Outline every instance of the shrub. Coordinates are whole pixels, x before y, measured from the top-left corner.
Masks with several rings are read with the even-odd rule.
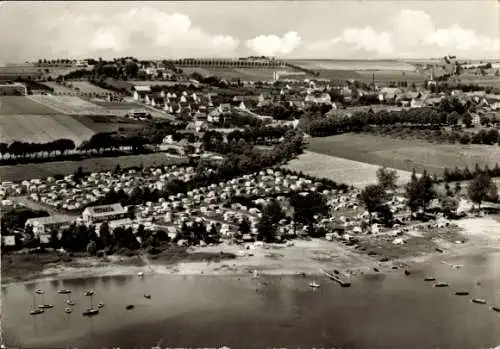
[[[471,139],[469,135],[467,134],[463,134],[460,138],[460,140],[459,140],[461,144],[469,144],[471,141]]]

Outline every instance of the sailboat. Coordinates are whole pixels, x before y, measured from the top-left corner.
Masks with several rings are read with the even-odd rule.
[[[55,307],[51,304],[46,304],[44,301],[44,294],[42,291],[42,304],[38,305],[38,308],[41,309],[47,309]]]
[[[39,308],[36,308],[35,305],[35,293],[33,293],[33,297],[32,310],[30,311],[30,315],[36,315],[44,313],[44,310]]]
[[[99,310],[95,308],[93,308],[92,298],[93,292],[90,295],[89,293],[90,299],[90,307],[86,309],[83,313],[83,316],[90,316],[97,315],[99,312]]]

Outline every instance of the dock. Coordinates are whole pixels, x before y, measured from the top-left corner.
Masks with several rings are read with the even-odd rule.
[[[322,269],[320,269],[321,272],[332,280],[333,280],[340,284],[341,287],[350,287],[351,285],[352,284],[348,281],[343,280],[340,276],[336,275],[333,273],[328,272]]]

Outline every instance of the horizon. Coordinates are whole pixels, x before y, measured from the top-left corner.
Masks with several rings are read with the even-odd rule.
[[[415,60],[438,59],[446,55],[456,55],[459,59],[478,60],[498,59],[500,50],[500,4],[492,0],[478,2],[450,1],[375,1],[329,2],[310,0],[306,1],[268,2],[255,1],[241,2],[230,1],[134,2],[3,2],[0,14],[0,29],[4,33],[0,38],[0,63],[33,61],[42,58],[51,59],[69,57],[80,59],[91,57],[104,58],[130,56],[147,59],[191,57],[195,58],[218,57],[273,56],[280,59],[335,60]],[[23,23],[23,31],[12,30],[17,23]]]

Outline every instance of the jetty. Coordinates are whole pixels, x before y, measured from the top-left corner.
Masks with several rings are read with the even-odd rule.
[[[351,283],[349,281],[343,280],[341,276],[334,273],[328,272],[322,269],[319,271],[328,277],[332,280],[333,280],[340,284],[341,287],[350,287],[351,285]]]

